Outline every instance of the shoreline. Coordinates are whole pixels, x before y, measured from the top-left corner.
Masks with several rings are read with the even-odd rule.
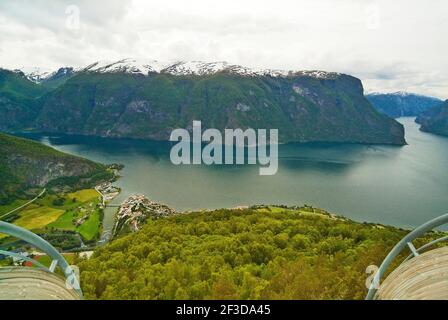
[[[106,139],[112,141],[131,141],[138,142],[159,143],[163,143],[168,145],[175,144],[172,141],[164,139],[143,138],[133,137],[119,137],[95,135],[77,133],[57,132],[50,132],[35,130],[21,130],[17,131],[9,131],[5,133],[20,137],[26,137],[30,139],[27,135],[38,135],[48,137],[56,136],[78,138],[83,138]],[[290,145],[304,145],[302,146],[314,145],[318,146],[323,145],[349,145],[372,146],[383,146],[402,147],[408,145],[407,140],[403,143],[387,142],[371,142],[349,141],[338,141],[316,140],[309,140],[295,141],[292,140],[288,141],[279,141],[277,145],[287,146]],[[399,117],[402,118],[416,118],[414,117]],[[268,146],[271,144],[267,143],[265,144]],[[225,146],[225,144],[220,144],[221,146]],[[255,147],[253,146],[244,146],[247,147]],[[398,118],[396,120],[399,124]],[[208,143],[204,143],[205,146]],[[406,138],[406,131],[405,136]]]

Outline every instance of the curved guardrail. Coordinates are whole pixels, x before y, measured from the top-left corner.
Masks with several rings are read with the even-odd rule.
[[[418,256],[420,252],[439,242],[448,240],[448,236],[443,237],[435,240],[416,249],[412,243],[412,241],[426,233],[436,228],[448,223],[448,214],[444,214],[423,224],[412,231],[401,240],[389,253],[383,261],[381,265],[375,275],[369,288],[366,300],[373,300],[378,289],[381,279],[389,266],[392,262],[401,252],[404,248],[408,247],[411,251],[411,255],[406,258],[403,262],[408,260],[412,257]]]
[[[35,260],[30,258],[23,259],[29,261],[39,267],[53,273],[57,265],[61,269],[70,285],[81,297],[83,296],[78,279],[74,271],[64,258],[52,245],[42,238],[28,230],[6,222],[0,221],[0,233],[6,234],[25,241],[35,247],[43,251],[53,260],[49,269]],[[11,256],[16,256],[16,253],[1,250],[0,254]],[[24,258],[21,255],[20,258]]]

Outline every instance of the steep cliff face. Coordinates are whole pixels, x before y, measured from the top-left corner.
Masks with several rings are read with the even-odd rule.
[[[21,193],[29,188],[60,184],[74,187],[79,186],[86,185],[105,179],[111,178],[112,174],[108,172],[105,166],[80,158],[62,153],[36,142],[3,134],[0,134],[0,201],[6,202],[10,196],[19,196]]]
[[[424,113],[419,116],[416,120],[417,123],[421,124],[421,130],[427,132],[435,133],[436,134],[448,136],[448,100],[444,101],[446,102],[440,104]]]
[[[364,96],[361,81],[348,75],[332,73],[312,73],[300,72],[283,76],[233,73],[226,70],[204,75],[151,72],[147,75],[118,72],[81,72],[50,93],[41,98],[42,109],[35,125],[39,130],[111,137],[125,137],[147,139],[167,140],[172,130],[179,127],[190,128],[193,120],[201,120],[204,128],[271,128],[278,129],[281,142],[340,142],[394,144],[405,144],[403,127],[395,121],[376,112]]]
[[[395,93],[384,94],[378,93],[368,94],[366,97],[379,112],[387,115],[390,117],[395,118],[407,116],[417,116],[442,102],[442,100],[432,97],[403,92],[397,92]]]
[[[10,154],[5,157],[5,162],[10,170],[19,173],[15,176],[23,177],[23,184],[30,186],[45,186],[51,181],[65,177],[78,177],[87,175],[98,169],[98,167],[92,163],[81,161],[83,160],[67,157],[50,156],[42,157],[31,157],[27,155],[19,152]]]

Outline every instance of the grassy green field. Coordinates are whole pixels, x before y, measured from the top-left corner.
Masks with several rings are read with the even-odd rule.
[[[14,221],[14,224],[25,228],[30,230],[43,228],[54,221],[58,219],[64,212],[64,210],[58,209],[42,206],[36,207],[32,205],[26,209],[21,212],[18,219]]]
[[[64,210],[31,204],[24,209],[20,212],[17,219],[12,222],[16,225],[28,229],[28,230],[41,229],[45,227],[51,223],[57,220],[64,212]],[[0,239],[6,236],[0,233]]]
[[[51,265],[52,259],[47,255],[42,255],[34,258],[34,259],[42,264],[47,267],[48,267]],[[62,253],[63,256],[69,264],[72,264],[75,256],[75,254],[71,253]]]
[[[80,204],[91,201],[100,200],[99,195],[97,191],[93,189],[84,189],[75,192],[62,195],[49,194],[42,198],[36,201],[39,205],[57,208],[61,208],[65,210],[68,210],[79,207]],[[54,201],[59,198],[65,199],[61,205],[55,205]]]
[[[310,207],[301,207],[300,209],[286,208],[275,206],[267,206],[269,207],[265,207],[257,209],[258,212],[263,213],[278,213],[282,212],[291,213],[299,213],[302,215],[309,215],[327,217],[337,218],[337,216],[333,215],[329,215],[326,211],[321,209]]]
[[[101,213],[97,205],[100,201],[100,197],[97,191],[93,189],[85,189],[63,195],[48,194],[18,212],[17,217],[12,223],[30,230],[37,230],[54,229],[68,231],[77,231],[85,240],[89,241],[95,238],[100,231],[101,225]],[[0,206],[0,212],[6,213],[22,204],[27,200],[16,200],[15,202],[6,206]],[[88,214],[88,218],[78,227],[75,222]],[[0,235],[0,239],[6,236]]]
[[[47,226],[62,230],[69,230],[74,231],[76,228],[74,224],[73,223],[74,217],[74,213],[72,210],[68,210],[55,221]]]
[[[95,237],[99,230],[101,226],[100,214],[99,210],[95,209],[89,216],[89,217],[84,223],[77,227],[73,222],[75,219],[75,214],[72,210],[67,211],[54,222],[47,226],[57,229],[62,230],[76,231],[80,233],[83,238],[87,240],[91,240]]]
[[[98,192],[94,189],[85,189],[73,193],[69,193],[67,196],[68,199],[75,199],[80,202],[84,202],[94,200],[95,198],[99,198],[99,196]]]
[[[85,240],[92,240],[98,233],[101,226],[100,213],[96,206],[100,200],[98,192],[93,189],[87,189],[67,194],[64,206],[68,210],[53,223],[48,226],[51,227],[64,230],[78,231]],[[87,212],[89,211],[89,217],[80,226],[76,226],[74,222]]]
[[[81,235],[84,239],[88,240],[92,240],[97,234],[100,229],[101,225],[100,214],[98,210],[95,210],[83,224],[76,228],[76,229]]]

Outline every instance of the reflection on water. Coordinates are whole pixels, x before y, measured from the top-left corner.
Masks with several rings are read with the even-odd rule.
[[[448,174],[446,168],[448,156],[448,139],[419,131],[412,118],[398,119],[406,126],[406,138],[409,145],[401,147],[387,146],[321,144],[291,144],[279,146],[279,169],[275,176],[258,176],[258,165],[228,165],[210,166],[202,165],[178,166],[172,165],[169,159],[170,144],[166,142],[143,141],[59,135],[26,134],[27,137],[39,140],[60,150],[105,163],[121,163],[125,165],[123,176],[117,183],[124,191],[114,202],[119,203],[130,194],[141,193],[154,200],[165,203],[179,210],[228,207],[255,204],[284,204],[289,205],[310,204],[362,221],[369,221],[402,226],[414,226],[448,211]],[[109,226],[112,220],[109,213],[104,225]]]

